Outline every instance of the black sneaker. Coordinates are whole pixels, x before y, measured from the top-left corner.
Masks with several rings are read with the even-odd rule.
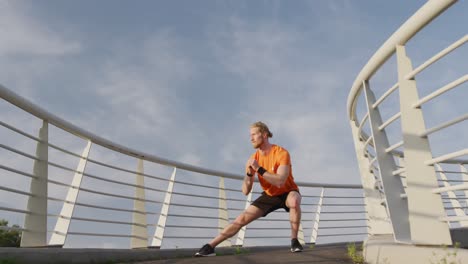
[[[213,247],[209,244],[205,244],[195,255],[195,257],[200,257],[215,256],[215,252]]]
[[[301,252],[303,251],[303,247],[302,246],[298,240],[299,239],[292,239],[291,242],[291,252]]]

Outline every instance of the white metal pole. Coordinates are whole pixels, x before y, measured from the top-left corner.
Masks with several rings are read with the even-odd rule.
[[[317,240],[319,227],[320,215],[323,202],[324,192],[324,188],[322,188],[318,204],[317,205],[314,223],[313,225],[311,237],[310,242],[311,244],[315,244]]]
[[[136,178],[136,185],[139,186],[135,188],[135,197],[133,211],[134,209],[133,216],[132,234],[131,243],[131,248],[144,248],[148,247],[148,239],[147,218],[145,204],[145,192],[144,185],[145,187],[144,178],[144,164],[142,159],[139,159],[138,162]]]
[[[23,231],[20,246],[23,247],[43,247],[47,246],[47,207],[48,185],[48,123],[45,120],[39,132],[39,137],[40,141],[37,143],[36,154],[37,160],[34,161],[33,172],[34,178],[31,179],[30,188],[30,193],[31,195],[28,200],[27,207],[28,212],[25,216],[24,226],[25,230]]]
[[[229,222],[227,206],[226,199],[226,195],[224,182],[224,178],[220,176],[219,181],[219,207],[218,211],[219,211],[218,225],[219,231],[223,230],[228,224]],[[228,247],[232,246],[231,239],[227,239],[218,245],[220,247]]]
[[[243,226],[238,233],[235,246],[239,246],[242,247],[244,243],[245,235],[247,226]],[[252,201],[252,193],[253,193],[252,191],[248,194],[245,205],[245,209],[246,209],[251,205]]]
[[[460,164],[460,168],[462,176],[462,180],[465,180],[463,181],[468,182],[468,171],[464,165],[465,164]],[[468,206],[468,190],[465,190],[464,193],[464,198],[465,206]],[[465,213],[468,212],[468,209],[465,209]]]
[[[379,175],[377,171],[375,174],[371,172],[369,157],[365,156],[366,149],[364,141],[360,139],[358,125],[356,125],[355,121],[351,121],[351,125],[354,141],[356,154],[360,172],[362,185],[363,185],[364,199],[367,219],[367,230],[369,235],[393,234],[393,230],[389,216],[386,207],[383,205],[386,203],[384,195],[377,186],[378,184],[375,175]]]
[[[66,201],[63,205],[55,226],[54,231],[49,241],[49,246],[55,246],[62,247],[65,243],[67,236],[71,220],[74,210],[75,204],[77,200],[83,176],[86,166],[92,143],[89,139],[88,142],[82,153],[81,157],[66,197]]]
[[[385,130],[379,130],[379,126],[381,126],[383,122],[378,108],[374,108],[372,107],[376,100],[375,96],[369,87],[368,81],[363,83],[367,108],[369,115],[369,119],[377,160],[379,167],[380,179],[382,183],[384,194],[386,198],[386,203],[389,216],[390,216],[395,240],[402,242],[410,242],[410,227],[408,221],[408,211],[407,202],[401,196],[405,192],[401,181],[398,176],[393,176],[393,171],[398,170],[392,154],[386,152],[385,150],[390,146]]]
[[[155,232],[151,243],[151,247],[158,248],[160,248],[162,243],[165,229],[166,222],[169,211],[174,184],[176,173],[177,168],[174,168],[171,178],[169,182],[168,186],[163,205],[162,204],[161,212]]]
[[[396,50],[397,59],[401,116],[401,126],[404,144],[404,152],[407,186],[406,192],[407,196],[411,239],[413,243],[417,244],[432,245],[452,245],[452,241],[448,224],[444,222],[439,221],[439,218],[445,216],[445,212],[440,194],[433,193],[432,190],[438,187],[437,177],[434,167],[424,163],[433,158],[428,139],[427,137],[418,136],[426,130],[422,109],[413,107],[414,103],[418,101],[419,97],[415,80],[408,80],[404,77],[412,71],[412,64],[406,53],[404,46],[397,45]],[[431,229],[431,233],[426,231]]]
[[[463,217],[461,216],[466,216],[464,211],[465,210],[461,209],[461,205],[459,201],[457,196],[454,191],[447,191],[447,194],[450,199],[451,205],[455,208],[453,209],[455,212],[456,216]],[[444,187],[448,187],[452,185],[447,181],[448,179],[443,171],[442,167],[439,164],[435,164],[436,169],[440,171],[439,173],[440,177],[443,182]],[[460,226],[463,227],[467,227],[468,225],[468,221],[459,221]],[[448,221],[449,226],[452,225]]]

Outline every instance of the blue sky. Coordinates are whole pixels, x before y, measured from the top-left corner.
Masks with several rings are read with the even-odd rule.
[[[0,83],[58,116],[107,139],[155,155],[207,168],[241,174],[246,160],[253,150],[250,146],[248,128],[251,123],[261,120],[268,124],[274,135],[272,142],[286,147],[291,153],[295,178],[301,182],[360,183],[358,169],[347,115],[346,100],[354,79],[370,57],[390,35],[426,1],[344,1],[180,1],[0,1]],[[408,50],[417,65],[466,33],[468,6],[465,1],[460,1],[412,42]],[[467,90],[465,86],[435,108],[434,114],[445,115],[448,100],[456,100],[457,113],[464,113]],[[467,48],[463,48],[460,55],[448,57],[457,68],[448,70],[447,77],[458,78],[466,67]],[[20,124],[22,117],[2,101],[2,120]],[[378,82],[389,88],[396,76],[376,75]],[[459,129],[455,133],[467,145],[466,129]],[[38,129],[33,125],[22,124],[31,130]],[[445,78],[441,78],[440,85],[444,85]],[[77,153],[85,146],[79,145]]]

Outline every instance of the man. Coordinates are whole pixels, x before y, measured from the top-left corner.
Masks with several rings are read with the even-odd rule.
[[[280,208],[283,208],[290,213],[291,235],[291,252],[300,252],[304,249],[297,239],[301,216],[300,202],[301,204],[301,196],[298,188],[293,179],[290,156],[287,150],[277,145],[269,143],[269,139],[273,136],[266,124],[260,122],[256,122],[250,126],[250,139],[252,144],[256,151],[246,163],[246,173],[242,187],[242,191],[246,196],[251,192],[255,174],[257,174],[260,184],[264,191],[255,201],[217,236],[209,243],[203,246],[194,256],[215,256],[214,248],[223,241],[233,236],[245,225]]]

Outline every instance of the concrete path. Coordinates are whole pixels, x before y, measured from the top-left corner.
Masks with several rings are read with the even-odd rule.
[[[180,264],[187,263],[211,263],[215,264],[256,263],[274,264],[277,263],[294,263],[292,264],[307,263],[334,264],[339,263],[353,263],[347,256],[347,247],[344,243],[339,245],[317,246],[313,248],[308,248],[299,253],[291,253],[288,247],[262,252],[243,253],[241,252],[234,255],[225,255],[213,257],[199,257],[171,259],[153,261],[137,262],[132,263],[145,264],[166,264],[175,263]]]
[[[104,263],[108,264],[125,263],[151,264],[168,263],[219,263],[223,264],[240,263],[266,263],[270,264],[281,263],[318,263],[322,264],[343,263],[353,263],[347,256],[347,243],[336,244],[320,245],[314,247],[306,246],[304,251],[299,253],[291,253],[288,246],[276,246],[237,248],[234,247],[216,248],[217,257],[193,257],[194,253],[198,251],[198,249],[93,249],[85,248],[81,249],[57,248],[0,248],[0,263],[11,263],[60,264],[66,263],[81,264],[94,263],[92,264]]]

